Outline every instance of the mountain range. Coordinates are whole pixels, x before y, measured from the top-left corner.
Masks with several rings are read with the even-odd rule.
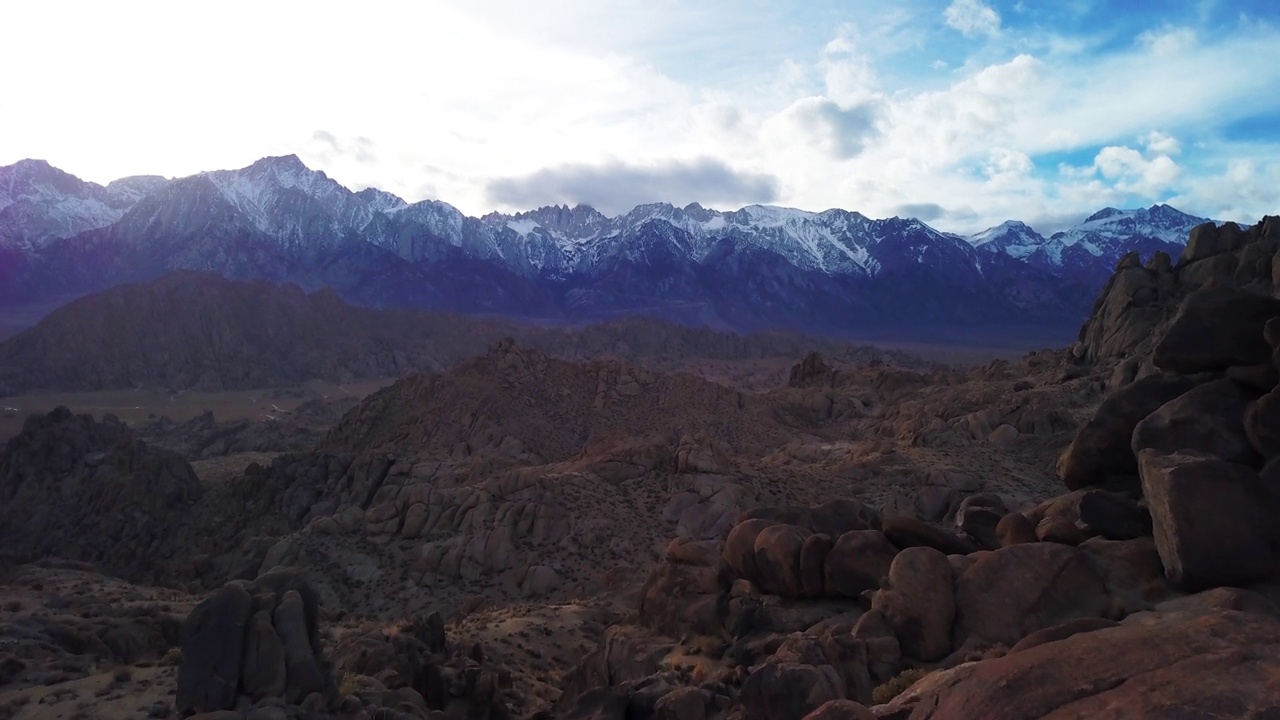
[[[1192,227],[1207,221],[1164,205],[1135,210],[1103,209],[1068,230],[1046,237],[1014,220],[972,236],[942,232],[915,218],[874,219],[841,208],[817,212],[753,205],[729,213],[692,205],[646,204],[612,218],[584,205],[470,217],[440,200],[412,203],[375,188],[353,192],[292,156],[264,158],[243,169],[206,172],[184,178],[130,177],[103,186],[81,180],[40,160],[26,160],[0,169],[0,303],[13,304],[79,295],[127,282],[152,280],[178,268],[211,271],[229,278],[292,282],[309,291],[328,288],[356,304],[454,311],[573,323],[637,314],[742,331],[771,327],[840,335],[935,328],[992,328],[1010,325],[1077,328],[1117,259],[1128,251],[1179,253]]]

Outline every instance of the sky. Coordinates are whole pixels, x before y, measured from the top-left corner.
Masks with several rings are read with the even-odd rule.
[[[1099,1],[1089,0],[449,0],[339,2],[278,0],[43,2],[0,3],[0,165],[35,157],[96,183],[136,174],[175,176],[248,165],[262,156],[291,154],[354,190],[376,186],[409,200],[440,199],[471,215],[583,202],[613,216],[647,201],[730,209],[757,202],[818,211],[838,206],[874,217],[915,216],[944,231],[973,232],[1016,217],[1048,233],[1106,206],[1141,207],[1163,202],[1196,215],[1246,222],[1280,212],[1280,4],[1270,0]]]

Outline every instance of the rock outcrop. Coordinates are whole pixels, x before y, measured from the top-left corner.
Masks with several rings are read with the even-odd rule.
[[[48,555],[95,563],[112,572],[143,580],[169,576],[185,561],[182,519],[203,492],[192,467],[176,453],[153,447],[136,438],[125,425],[109,414],[100,422],[87,415],[74,415],[62,406],[48,414],[29,418],[20,434],[9,441],[0,457],[0,543],[15,557],[28,560]]]
[[[215,591],[192,611],[182,627],[181,657],[175,706],[180,715],[243,708],[271,697],[318,711],[332,703],[333,679],[322,652],[319,633],[318,598],[313,588],[297,572],[281,571],[266,574],[251,583],[235,582]]]

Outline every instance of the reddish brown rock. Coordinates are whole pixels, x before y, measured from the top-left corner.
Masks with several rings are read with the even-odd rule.
[[[957,637],[1011,645],[1032,632],[1080,617],[1107,617],[1113,606],[1102,577],[1086,551],[1057,543],[1021,544],[984,554],[965,571],[956,584]]]
[[[1036,527],[1036,538],[1043,542],[1051,542],[1074,546],[1082,543],[1088,539],[1087,533],[1064,517],[1045,517]]]
[[[985,720],[1068,719],[1127,720],[1142,718],[1216,718],[1239,720],[1273,717],[1280,712],[1280,622],[1263,615],[1227,611],[1204,617],[1101,629],[971,665],[932,687],[914,706],[911,720],[952,720],[977,717]]]
[[[1262,487],[1257,473],[1248,467],[1190,451],[1168,454],[1145,449],[1140,456],[1143,490],[1151,512],[1156,547],[1170,582],[1184,589],[1200,589],[1214,586],[1246,583],[1269,577],[1278,570],[1277,539],[1272,503]]]
[[[1280,392],[1272,390],[1251,404],[1246,411],[1244,419],[1244,429],[1250,442],[1260,455],[1267,460],[1280,456]]]
[[[756,537],[755,546],[755,556],[756,576],[752,579],[764,592],[791,598],[801,597],[801,552],[806,540],[811,534],[807,529],[792,525],[773,525],[760,531]]]
[[[1027,650],[1047,643],[1059,641],[1080,634],[1113,627],[1117,627],[1121,624],[1108,618],[1078,618],[1064,623],[1030,633],[1018,642],[1009,650],[1010,654]]]
[[[733,527],[726,540],[722,552],[722,556],[726,563],[740,576],[753,580],[757,575],[755,560],[755,540],[762,530],[778,523],[772,519],[746,519]]]
[[[1246,365],[1266,362],[1271,354],[1263,333],[1266,322],[1280,314],[1280,300],[1225,284],[1218,284],[1199,289],[1186,297],[1165,336],[1156,346],[1152,357],[1156,366],[1162,369],[1182,373],[1193,373],[1208,370],[1224,370],[1231,365]]]
[[[1007,547],[1018,544],[1037,542],[1036,525],[1027,516],[1016,511],[1003,516],[997,526],[997,534],[1001,547]]]
[[[829,701],[806,716],[803,720],[876,720],[876,716],[865,706],[855,701],[842,699]]]
[[[822,597],[825,593],[825,568],[827,557],[835,544],[829,535],[818,533],[806,538],[801,548],[799,566],[801,593],[802,597],[815,598]]]
[[[914,547],[931,547],[945,554],[966,554],[980,550],[976,543],[958,535],[915,518],[905,517],[892,517],[884,520],[883,531],[886,537],[896,546],[903,549]]]
[[[954,586],[951,566],[945,555],[935,549],[926,547],[913,547],[902,551],[895,559],[890,569],[888,587],[876,593],[872,603],[873,609],[881,611],[892,626],[905,655],[926,661],[938,660],[951,651],[950,635],[955,613]]]
[[[866,591],[879,588],[881,579],[887,576],[898,549],[878,530],[866,530],[846,533],[840,536],[826,558],[825,567],[825,590],[828,595],[858,598]]]
[[[1165,404],[1135,426],[1131,446],[1135,456],[1145,449],[1154,449],[1166,453],[1193,450],[1209,454],[1227,461],[1251,465],[1260,464],[1261,459],[1250,443],[1243,426],[1246,408],[1257,397],[1255,393],[1228,379],[1221,379],[1201,385]]]

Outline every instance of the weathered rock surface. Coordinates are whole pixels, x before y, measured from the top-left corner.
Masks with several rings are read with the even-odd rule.
[[[1185,589],[1200,589],[1213,586],[1243,583],[1268,577],[1280,569],[1280,538],[1277,534],[1275,501],[1252,468],[1193,451],[1169,453],[1147,448],[1140,455],[1143,491],[1150,508],[1157,548],[1170,582]]]
[[[955,595],[957,634],[960,638],[1012,645],[1031,633],[1072,619],[1086,617],[1105,617],[1111,612],[1112,604],[1103,577],[1085,550],[1056,543],[1016,544],[980,555],[957,579]]]
[[[1244,414],[1255,395],[1228,378],[1198,386],[1164,405],[1135,426],[1132,439],[1132,450],[1135,456],[1148,448],[1167,453],[1190,450],[1206,453],[1230,462],[1260,466],[1260,457],[1250,443],[1244,429]]]
[[[1271,350],[1263,336],[1263,329],[1267,321],[1280,314],[1280,300],[1225,284],[1220,284],[1194,291],[1186,297],[1167,332],[1155,348],[1152,357],[1154,364],[1161,369],[1183,373],[1222,370],[1234,365],[1249,365],[1265,362],[1270,358]]]
[[[904,654],[925,661],[939,660],[951,651],[951,629],[956,613],[953,576],[947,557],[937,550],[927,547],[913,547],[902,551],[894,560],[890,570],[888,587],[876,593],[871,606],[884,614],[895,633]]]
[[[1229,611],[1199,617],[1100,629],[1041,645],[1000,658],[970,664],[929,690],[914,706],[911,720],[949,720],[955,718],[980,718],[996,720],[1091,718],[1147,718],[1208,717],[1238,719],[1267,717],[1280,711],[1280,622],[1263,615]]]
[[[1091,420],[1079,431],[1059,460],[1058,472],[1067,488],[1073,490],[1106,484],[1111,478],[1137,476],[1137,462],[1131,447],[1134,429],[1138,424],[1166,403],[1182,395],[1203,381],[1196,378],[1173,375],[1152,375],[1137,380],[1109,395],[1101,404]]]

